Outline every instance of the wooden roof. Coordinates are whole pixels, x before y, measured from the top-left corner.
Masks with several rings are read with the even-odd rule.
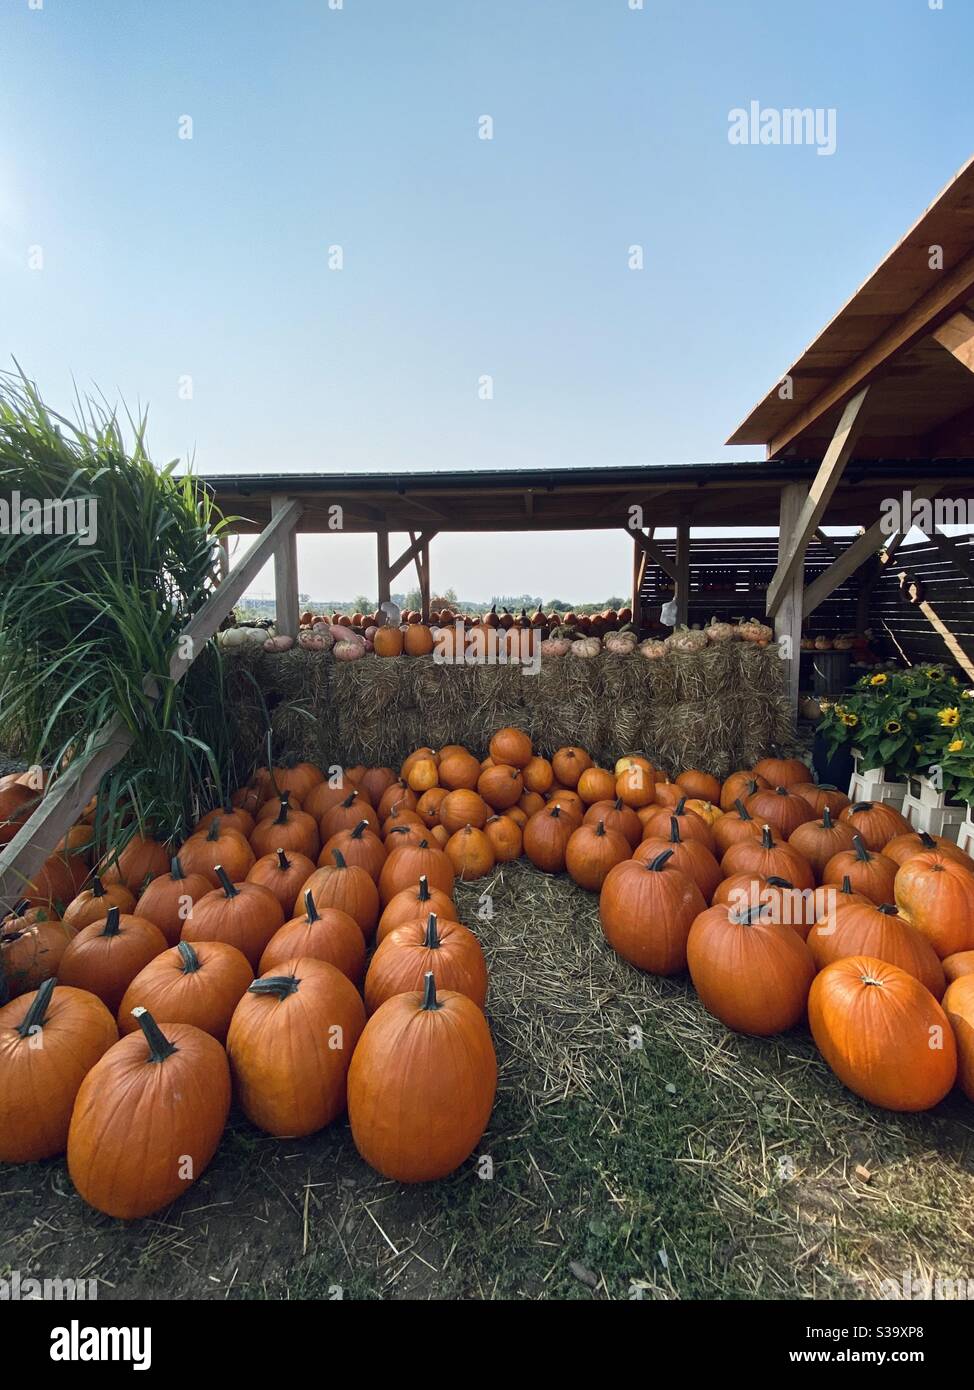
[[[304,506],[297,530],[325,534],[335,529],[333,507],[341,506],[341,531],[351,533],[387,531],[490,532],[610,529],[629,525],[629,506],[641,504],[645,526],[672,527],[685,515],[694,526],[778,526],[780,486],[787,482],[812,480],[818,465],[814,460],[773,462],[729,462],[641,467],[391,474],[300,474],[209,476],[196,479],[210,491],[224,515],[235,518],[234,531],[259,532],[270,519],[273,495],[296,497]],[[875,520],[881,501],[925,477],[944,479],[944,495],[968,496],[974,467],[974,449],[970,458],[947,464],[897,464],[875,467],[850,463],[830,503],[824,523],[831,525],[869,525]]]
[[[974,333],[974,162],[971,158],[870,276],[730,437],[728,444],[765,444],[769,457],[822,458],[844,405],[864,384],[872,382],[865,427],[856,447],[856,458],[895,459],[954,457],[974,453],[974,357],[955,354],[930,335],[960,312],[969,313]],[[781,399],[781,384],[790,379],[792,399]],[[942,264],[933,259],[937,247],[942,248]]]

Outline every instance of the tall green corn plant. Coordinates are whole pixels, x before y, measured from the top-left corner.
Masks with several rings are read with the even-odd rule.
[[[170,681],[167,669],[180,632],[208,596],[214,582],[214,540],[228,525],[192,479],[175,477],[175,462],[157,468],[147,451],[145,417],[122,424],[113,410],[89,400],[78,401],[75,423],[50,410],[23,374],[0,373],[0,498],[12,511],[0,538],[0,745],[18,736],[23,754],[55,772],[87,749],[95,735],[117,713],[135,738],[129,753],[104,780],[99,791],[98,839],[118,846],[137,828],[165,839],[183,835],[202,798],[222,792],[229,764],[220,655],[212,642],[180,684]],[[83,503],[91,529],[88,534],[16,534],[17,497],[23,499]],[[146,694],[146,676],[154,677],[159,692]]]

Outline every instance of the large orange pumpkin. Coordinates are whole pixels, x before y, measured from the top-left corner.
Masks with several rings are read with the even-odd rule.
[[[539,869],[546,873],[560,872],[565,868],[567,844],[578,824],[573,816],[565,811],[558,803],[547,806],[530,817],[523,830],[523,851],[527,858]]]
[[[274,933],[283,923],[284,915],[279,901],[270,889],[259,883],[247,882],[232,883],[222,866],[218,864],[216,871],[221,887],[211,891],[195,903],[190,915],[183,924],[182,939],[194,944],[205,941],[221,941],[238,948],[255,969],[263,950]]]
[[[882,853],[898,865],[905,863],[908,859],[923,853],[938,852],[946,858],[952,859],[974,873],[974,860],[955,843],[940,835],[934,835],[925,831],[915,832],[911,831],[894,837],[884,846]]]
[[[181,937],[183,925],[197,902],[212,890],[212,884],[208,876],[198,872],[186,873],[179,855],[172,857],[170,872],[155,878],[147,884],[133,910],[135,915],[146,918],[157,926],[163,934],[169,946],[177,944]]]
[[[583,824],[595,825],[601,822],[605,824],[607,830],[613,830],[622,834],[632,849],[642,840],[643,826],[636,811],[627,805],[619,798],[615,798],[594,802],[586,811],[583,820]]]
[[[66,1145],[70,1119],[76,1096],[86,1074],[118,1038],[115,1022],[106,1006],[89,991],[61,986],[48,977],[35,992],[26,993],[0,1008],[0,1161],[10,1163],[33,1162],[62,1153]]]
[[[245,882],[257,883],[269,888],[280,904],[285,920],[291,916],[300,889],[314,871],[315,863],[306,855],[292,851],[289,855],[283,848],[259,858],[246,876]]]
[[[758,761],[753,767],[754,776],[764,778],[771,787],[783,786],[787,787],[797,784],[806,784],[812,781],[812,772],[804,763],[797,759],[783,759],[768,757]]]
[[[554,772],[551,764],[546,758],[539,756],[532,756],[522,770],[523,783],[526,790],[543,795],[552,788],[554,781]]]
[[[100,875],[106,884],[122,882],[137,898],[148,881],[167,872],[169,865],[169,852],[164,845],[153,839],[136,834],[132,836],[120,852],[111,851],[103,863]]]
[[[732,845],[745,840],[760,839],[763,826],[750,813],[739,798],[734,807],[721,816],[711,827],[714,839],[714,854],[719,860]]]
[[[397,893],[383,910],[376,935],[377,946],[397,926],[418,920],[425,923],[431,911],[444,920],[454,920],[458,912],[451,896],[430,885],[428,878],[423,874],[417,883]]]
[[[615,783],[616,775],[605,768],[594,766],[584,770],[579,777],[576,790],[583,803],[587,806],[603,801],[616,799]]]
[[[747,810],[757,819],[772,826],[782,840],[788,840],[793,831],[806,822],[814,821],[815,815],[809,803],[801,796],[791,792],[784,785],[764,790],[759,790],[749,797],[746,803]]]
[[[373,646],[376,655],[380,657],[395,657],[402,654],[404,647],[404,635],[400,628],[395,626],[384,626],[377,629],[373,638]]]
[[[313,860],[317,857],[321,847],[318,824],[310,814],[302,811],[294,811],[282,800],[278,814],[274,817],[258,822],[249,838],[250,845],[257,859],[280,850],[289,851]]]
[[[974,975],[967,973],[950,984],[943,998],[943,1007],[954,1031],[958,1055],[958,1068],[957,1083],[968,1100],[974,1101]]]
[[[826,1062],[846,1086],[872,1104],[896,1111],[921,1111],[936,1105],[952,1089],[957,1073],[957,1050],[950,1021],[931,993],[910,974],[896,966],[869,956],[850,956],[831,962],[816,976],[809,995],[808,1014],[813,1037]]]
[[[429,841],[421,841],[416,845],[408,845],[392,851],[387,858],[380,874],[379,885],[379,897],[383,906],[387,905],[394,896],[403,889],[419,883],[420,878],[425,876],[431,886],[438,888],[448,896],[452,896],[455,873],[450,860],[444,852]]]
[[[452,790],[440,804],[439,813],[441,825],[451,834],[469,824],[481,830],[491,814],[491,809],[479,793],[471,789]]]
[[[897,866],[883,855],[869,850],[857,832],[854,836],[854,847],[850,850],[839,851],[827,863],[822,874],[822,884],[840,885],[847,877],[854,891],[863,895],[878,905],[892,901]]]
[[[870,850],[879,853],[891,839],[909,833],[912,829],[908,821],[897,811],[885,803],[864,801],[849,805],[840,813],[839,820],[852,826]]]
[[[464,790],[476,789],[481,772],[480,764],[474,756],[463,749],[441,757],[438,770],[439,783],[451,791]]]
[[[120,883],[104,885],[99,875],[95,873],[92,877],[92,887],[81,891],[65,908],[62,920],[75,931],[79,930],[93,922],[106,919],[108,907],[117,906],[120,912],[131,913],[135,910],[135,898],[128,888]]]
[[[705,910],[706,904],[698,886],[685,874],[669,865],[673,851],[667,850],[648,863],[628,860],[614,867],[607,876],[601,890],[599,909],[603,931],[611,947],[625,959],[642,970],[661,975],[675,974],[686,968],[686,944],[692,921]]]
[[[629,858],[632,853],[628,840],[617,830],[607,829],[604,821],[600,820],[593,824],[583,824],[574,830],[568,839],[565,851],[565,866],[572,880],[589,891],[599,892],[609,871],[618,864]]]
[[[674,807],[658,806],[650,810],[643,820],[643,838],[667,837],[671,832],[673,818],[678,820],[682,840],[697,840],[713,853],[716,846],[714,829],[695,811],[687,807],[685,797],[681,797]]]
[[[324,844],[318,861],[319,865],[334,862],[332,856],[335,849],[339,850],[348,864],[364,868],[376,883],[387,855],[387,849],[383,841],[369,826],[368,821],[362,820],[351,830],[340,831]]]
[[[291,959],[311,958],[325,961],[340,970],[359,988],[364,977],[366,949],[364,937],[358,923],[346,912],[336,908],[323,908],[319,912],[310,889],[304,895],[305,913],[288,921],[273,935],[262,954],[257,973],[262,976],[271,973]]]
[[[770,786],[765,778],[755,775],[752,771],[742,770],[730,774],[722,784],[719,800],[720,808],[726,812],[731,811],[739,800],[744,801],[758,790]]]
[[[157,1212],[183,1194],[204,1171],[219,1144],[228,1115],[231,1096],[229,1069],[223,1047],[212,1036],[189,1024],[171,1023],[161,1029],[147,1011],[139,1010],[139,1030],[116,1042],[89,1071],[79,1089],[68,1132],[67,1159],[69,1174],[80,1195],[91,1206],[113,1217],[129,1220]]]
[[[353,829],[364,819],[373,831],[379,832],[383,818],[382,806],[389,804],[388,815],[403,798],[398,796],[398,783],[383,793],[378,812],[370,805],[367,798],[356,789],[351,792],[340,802],[334,805],[321,816],[319,824],[320,838],[323,844],[342,831]],[[404,792],[412,799],[411,804],[415,808],[416,801],[415,794],[405,787]]]
[[[424,623],[416,622],[409,625],[404,635],[404,648],[407,655],[415,657],[428,655],[432,653],[434,646],[434,640],[430,627]]]
[[[799,852],[784,842],[775,841],[770,826],[764,825],[760,838],[743,840],[731,846],[722,858],[720,866],[725,877],[740,873],[753,873],[765,878],[776,876],[784,879],[802,889],[815,889],[815,877],[810,864]]]
[[[692,839],[682,840],[679,819],[675,815],[671,817],[669,835],[650,836],[642,841],[631,857],[642,863],[651,862],[667,849],[672,851],[669,861],[670,866],[683,872],[696,883],[706,901],[710,902],[723,876],[721,868],[713,854],[701,841]]]
[[[93,923],[76,934],[64,950],[58,970],[58,978],[62,984],[89,991],[98,996],[114,1016],[129,983],[149,961],[166,949],[166,940],[160,930],[149,920],[129,914],[120,914],[117,907],[111,907],[104,921]]]
[[[36,989],[46,980],[57,975],[61,959],[67,946],[76,934],[75,930],[42,908],[35,908],[4,920],[0,934],[0,988],[5,986],[8,998],[12,999]]]
[[[496,862],[510,862],[520,857],[523,846],[523,838],[522,827],[510,812],[492,817],[485,823],[484,832],[491,845]]]
[[[246,1116],[260,1129],[277,1136],[300,1136],[314,1133],[332,1122],[345,1109],[348,1068],[365,1023],[364,1005],[352,982],[339,969],[319,959],[299,958],[285,962],[252,983],[235,1010],[228,1033],[227,1048],[237,1098]]]
[[[656,780],[654,772],[639,764],[632,764],[617,775],[615,782],[615,795],[627,805],[635,809],[652,805],[658,801]],[[681,798],[686,795],[680,787]]]
[[[819,969],[845,956],[871,956],[897,966],[918,979],[938,1000],[947,988],[944,970],[934,949],[923,935],[897,914],[894,905],[888,904],[878,907],[867,901],[838,901],[832,910],[813,926],[807,938],[809,947]]]
[[[835,819],[850,803],[849,797],[837,788],[826,784],[797,783],[791,785],[789,790],[801,796],[808,802],[816,816],[822,816],[826,808]]]
[[[799,933],[773,920],[768,907],[738,911],[723,904],[706,909],[693,921],[687,942],[687,959],[692,982],[704,1006],[732,1030],[758,1036],[769,1036],[792,1027],[803,1018],[816,966]]]
[[[512,727],[506,727],[497,731],[490,741],[489,752],[495,763],[512,766],[519,769],[525,769],[535,762],[543,762],[543,759],[534,759],[531,739],[522,731]],[[543,787],[532,787],[533,790],[544,791]]]
[[[561,786],[570,789],[575,789],[583,771],[593,766],[592,759],[585,750],[577,746],[566,746],[559,749],[551,760],[554,777]]]
[[[519,800],[523,791],[523,779],[519,770],[511,765],[495,764],[481,773],[477,783],[477,792],[494,811],[503,811],[515,805]]]
[[[148,963],[128,986],[118,1009],[118,1028],[122,1035],[135,1031],[139,1025],[135,1010],[144,1006],[160,1024],[188,1023],[223,1042],[235,1007],[253,979],[253,968],[240,951],[225,942],[201,941],[195,946],[181,940],[177,946],[163,952]]]
[[[675,780],[685,796],[690,799],[698,799],[706,802],[719,803],[721,794],[721,783],[712,775],[697,769],[689,769],[678,774]]]
[[[817,879],[821,880],[829,861],[840,851],[854,849],[855,833],[850,826],[842,822],[834,822],[830,810],[826,805],[821,820],[809,820],[797,826],[787,838],[789,845],[803,855],[811,865]]]
[[[896,871],[894,886],[894,899],[901,913],[928,938],[941,958],[974,948],[974,875],[964,866],[936,851],[913,856]]]
[[[243,882],[256,861],[256,856],[250,843],[237,830],[224,830],[221,820],[215,819],[204,833],[195,833],[184,842],[179,855],[183,871],[187,874],[200,874],[208,880],[212,888],[218,887],[220,882],[215,866],[222,865],[232,882]]]
[[[308,890],[312,893],[315,904],[319,911],[327,907],[336,908],[352,917],[358,924],[367,943],[375,931],[380,909],[379,892],[369,873],[359,866],[347,864],[340,850],[332,850],[333,864],[318,867],[301,888],[300,896],[303,901]]]
[[[464,881],[472,881],[483,877],[493,869],[496,859],[491,839],[481,830],[468,825],[454,833],[447,842],[444,851],[452,864],[456,877]]]
[[[486,965],[480,944],[472,932],[454,921],[441,921],[431,912],[425,924],[417,921],[399,926],[382,941],[370,962],[365,982],[364,997],[367,1014],[372,1015],[387,999],[396,995],[422,990],[426,974],[432,972],[438,990],[453,990],[465,995],[482,1008],[485,1002],[488,982]]]
[[[380,1173],[398,1182],[423,1182],[447,1176],[470,1156],[487,1126],[496,1090],[496,1058],[484,1013],[465,995],[450,991],[437,992],[432,971],[425,978],[423,993],[400,994],[386,1000],[369,1019],[353,1058],[348,1079],[348,1110],[353,1139],[362,1157]]]

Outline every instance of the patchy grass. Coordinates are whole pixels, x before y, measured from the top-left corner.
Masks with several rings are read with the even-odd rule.
[[[821,1062],[804,1029],[769,1042],[736,1037],[705,1013],[687,980],[664,981],[640,975],[607,950],[592,896],[518,862],[487,881],[458,888],[461,916],[485,942],[491,973],[488,1009],[500,1060],[499,1094],[491,1123],[474,1159],[442,1183],[408,1189],[382,1179],[359,1160],[344,1122],[307,1140],[273,1141],[235,1114],[213,1165],[185,1198],[157,1218],[124,1225],[87,1210],[71,1188],[63,1161],[0,1170],[0,1270],[100,1279],[100,1297],[291,1298],[875,1298],[884,1279],[900,1281],[904,1270],[966,1277],[974,1233],[974,1110],[957,1095],[926,1116],[894,1116],[872,1109],[845,1090]],[[494,915],[478,917],[483,894],[490,895]]]

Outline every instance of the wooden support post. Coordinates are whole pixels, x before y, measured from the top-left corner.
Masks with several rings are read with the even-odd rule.
[[[795,518],[792,532],[785,538],[785,546],[779,545],[779,562],[767,593],[767,611],[770,616],[775,614],[786,593],[791,591],[796,574],[803,577],[807,542],[821,522],[835,489],[852,454],[862,428],[864,419],[863,406],[869,390],[867,385],[846,405],[837,428],[804,501],[800,514]]]
[[[774,617],[775,638],[779,643],[786,669],[786,689],[793,718],[797,718],[800,677],[800,662],[804,585],[804,564],[795,569],[792,565],[787,586],[782,593]],[[778,549],[778,573],[788,558],[788,550],[809,496],[807,487],[799,482],[782,486],[781,492]]]
[[[676,619],[677,625],[687,625],[689,610],[689,572],[690,528],[689,517],[680,516],[677,523],[675,581]]]
[[[416,560],[421,598],[421,607],[422,621],[428,624],[430,611],[430,598],[431,594],[430,583],[429,540],[425,539]]]
[[[639,536],[633,534],[633,563],[632,596],[631,604],[633,617],[632,622],[639,631],[642,627],[642,605],[641,594],[647,566],[647,552],[640,542]]]
[[[274,554],[275,600],[275,623],[278,634],[296,637],[299,624],[299,596],[295,531],[292,527],[278,539]],[[292,499],[282,495],[272,495],[271,500],[271,517],[288,509]]]
[[[389,534],[387,530],[378,530],[376,533],[377,549],[378,597],[378,606],[381,607],[382,603],[391,601],[391,586],[389,556]]]

